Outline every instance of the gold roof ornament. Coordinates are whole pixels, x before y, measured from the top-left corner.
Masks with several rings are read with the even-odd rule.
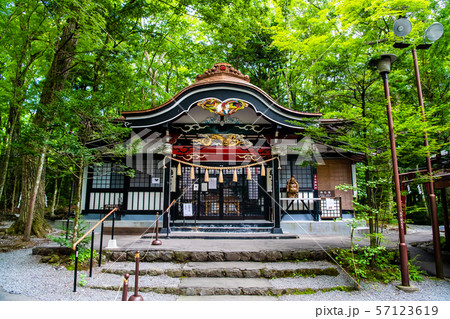
[[[223,80],[226,81],[251,82],[248,75],[244,75],[239,71],[231,66],[230,64],[226,63],[217,63],[210,69],[209,69],[202,74],[196,75],[196,82],[211,81]]]

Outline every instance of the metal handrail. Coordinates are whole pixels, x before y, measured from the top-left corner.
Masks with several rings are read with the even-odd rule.
[[[117,207],[110,211],[103,219],[102,219],[88,231],[77,241],[73,244],[72,249],[75,250],[77,245],[86,237],[87,237],[89,233],[90,233],[99,225],[107,218],[113,213],[116,211],[117,211]]]
[[[77,281],[78,261],[78,244],[90,233],[92,233],[91,245],[91,249],[90,274],[90,278],[92,275],[92,266],[93,252],[94,234],[94,230],[98,225],[102,224],[101,231],[100,247],[99,266],[101,265],[101,256],[102,258],[101,252],[102,248],[103,230],[103,224],[104,220],[108,218],[113,213],[118,210],[117,207],[113,209],[88,231],[79,239],[74,243],[72,247],[75,252],[75,256],[74,277],[74,285],[73,292],[76,292]],[[114,214],[113,216],[113,233],[114,231]]]

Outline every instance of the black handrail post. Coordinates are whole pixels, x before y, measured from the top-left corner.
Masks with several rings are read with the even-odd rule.
[[[78,245],[76,245],[75,250],[75,259],[74,276],[74,285],[73,292],[76,292],[77,282],[77,272],[78,256]]]
[[[72,202],[73,196],[74,180],[72,180],[71,189],[70,193],[69,206],[67,215],[66,230],[66,239],[68,239],[69,225],[70,215]]]
[[[94,240],[95,230],[92,230],[91,244],[90,261],[90,268],[89,277],[92,277],[93,258],[94,246]]]
[[[104,226],[104,222],[102,222],[101,225],[100,243],[99,254],[99,259],[98,264],[100,268],[101,266],[102,249],[103,243],[103,238]]]
[[[115,213],[114,211],[112,218],[113,216],[112,223],[112,229],[111,240],[114,240],[114,236],[115,220]]]
[[[169,231],[169,229],[171,217],[170,216],[170,206],[168,210],[167,209],[167,214],[168,224],[167,231],[166,235],[167,233],[167,238],[169,238],[170,229]]]

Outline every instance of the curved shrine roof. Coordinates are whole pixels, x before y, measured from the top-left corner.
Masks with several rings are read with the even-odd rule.
[[[239,99],[248,102],[258,114],[270,121],[281,125],[295,128],[296,126],[288,122],[291,121],[301,121],[307,118],[319,118],[323,114],[317,113],[313,113],[301,112],[289,109],[281,105],[274,99],[260,88],[250,83],[249,76],[244,75],[229,64],[225,63],[216,63],[214,67],[206,71],[202,74],[196,76],[196,82],[180,91],[168,101],[152,109],[132,111],[123,111],[122,114],[129,127],[149,127],[175,120],[180,116],[188,112],[190,108],[203,99],[211,98],[215,98],[221,101],[232,99]]]

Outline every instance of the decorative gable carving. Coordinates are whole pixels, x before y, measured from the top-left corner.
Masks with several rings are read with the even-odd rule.
[[[236,78],[242,80],[240,81],[250,82],[249,76],[248,75],[244,75],[239,71],[232,67],[230,64],[226,63],[218,63],[214,65],[214,67],[206,71],[202,74],[197,75],[196,78],[196,82],[202,81],[205,80],[213,80],[210,78],[220,77],[218,78],[229,77]]]

